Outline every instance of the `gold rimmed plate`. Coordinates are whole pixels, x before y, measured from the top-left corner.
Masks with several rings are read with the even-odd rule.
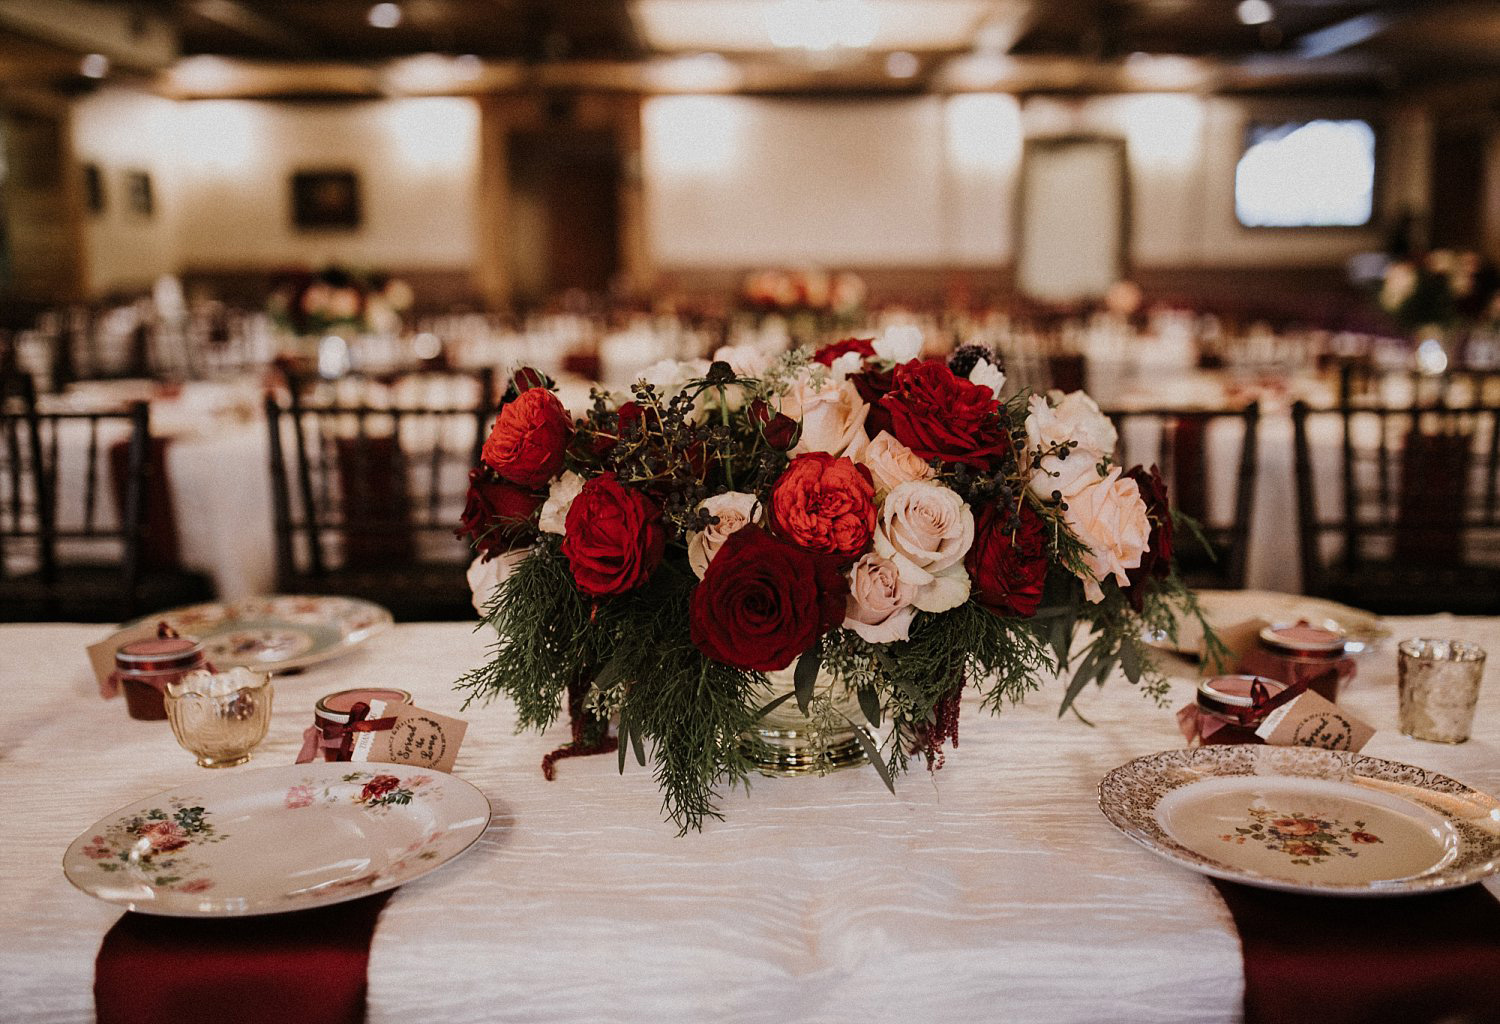
[[[1500,870],[1500,801],[1446,776],[1410,765],[1345,752],[1297,747],[1226,745],[1162,752],[1135,759],[1111,771],[1100,783],[1099,805],[1108,820],[1130,838],[1167,860],[1210,876],[1271,889],[1328,895],[1385,896],[1437,891],[1472,884]]]

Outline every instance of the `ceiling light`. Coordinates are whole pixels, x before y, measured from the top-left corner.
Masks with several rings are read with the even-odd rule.
[[[1274,12],[1268,0],[1241,0],[1236,9],[1237,17],[1242,24],[1253,26],[1268,23],[1274,18]]]
[[[367,14],[368,23],[374,27],[384,29],[394,28],[401,23],[403,16],[401,8],[397,3],[384,2],[371,5]]]
[[[765,12],[765,27],[771,40],[777,47],[817,52],[839,49],[858,49],[868,47],[873,41],[879,29],[880,14],[868,0],[783,0]]]
[[[888,76],[894,79],[908,79],[916,76],[920,69],[920,61],[912,54],[905,51],[896,51],[887,55],[885,62],[885,69]]]
[[[743,77],[738,65],[718,53],[703,53],[655,62],[648,68],[648,80],[655,89],[666,92],[711,92],[732,91],[742,84]]]
[[[110,59],[101,53],[91,53],[84,56],[81,61],[79,70],[83,76],[93,79],[102,79],[108,75],[110,68]]]

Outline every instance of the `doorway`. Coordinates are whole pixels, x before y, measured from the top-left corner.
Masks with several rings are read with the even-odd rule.
[[[1129,242],[1129,193],[1125,143],[1122,139],[1087,136],[1029,140],[1025,146],[1018,197],[1016,283],[1019,291],[1033,300],[1055,304],[1071,304],[1102,297],[1111,285],[1125,277]]]
[[[510,211],[507,251],[514,298],[522,304],[535,305],[564,290],[577,289],[592,293],[607,292],[620,268],[619,198],[621,183],[621,160],[616,141],[611,133],[566,129],[511,133],[507,147]]]

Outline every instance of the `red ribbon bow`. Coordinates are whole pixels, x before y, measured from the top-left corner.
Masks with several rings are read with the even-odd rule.
[[[348,723],[326,722],[310,727],[304,731],[303,744],[295,763],[307,763],[313,760],[320,750],[335,750],[336,755],[326,760],[345,761],[351,760],[352,748],[358,734],[393,729],[397,717],[367,719],[371,707],[366,702],[357,702],[351,706]]]

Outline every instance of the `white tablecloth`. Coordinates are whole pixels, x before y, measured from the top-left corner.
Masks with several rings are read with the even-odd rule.
[[[372,949],[369,1001],[372,1023],[520,1021],[1084,1021],[1199,1022],[1237,1018],[1242,990],[1240,956],[1230,918],[1206,879],[1154,857],[1111,828],[1096,808],[1096,784],[1109,769],[1137,755],[1181,745],[1172,716],[1117,679],[1079,702],[1096,729],[1057,715],[1058,683],[995,719],[966,708],[959,747],[935,778],[915,770],[891,797],[868,768],[820,778],[764,779],[724,800],[727,820],[681,838],[659,816],[659,794],[648,772],[631,763],[619,778],[614,756],[563,761],[553,784],[538,773],[541,755],[567,738],[562,723],[543,735],[513,735],[514,713],[505,701],[465,714],[472,724],[456,768],[494,803],[494,823],[478,847],[460,860],[398,891],[384,912]],[[12,708],[0,728],[0,772],[10,823],[0,893],[7,920],[0,946],[0,1019],[38,1023],[90,1020],[93,956],[119,910],[74,891],[61,875],[60,856],[75,835],[118,806],[200,775],[162,722],[129,721],[122,705],[97,700],[82,648],[102,635],[98,627],[0,625],[0,687]],[[463,623],[400,625],[345,659],[278,681],[272,733],[249,767],[290,763],[318,695],[364,682],[407,687],[427,708],[458,713],[452,680],[483,657],[486,638]],[[1365,752],[1443,771],[1493,793],[1500,790],[1500,685],[1491,667],[1471,743],[1451,747],[1414,741],[1395,732],[1394,643],[1364,659],[1343,703],[1381,729]],[[1500,619],[1390,620],[1397,638],[1421,633],[1475,639],[1500,658]]]

